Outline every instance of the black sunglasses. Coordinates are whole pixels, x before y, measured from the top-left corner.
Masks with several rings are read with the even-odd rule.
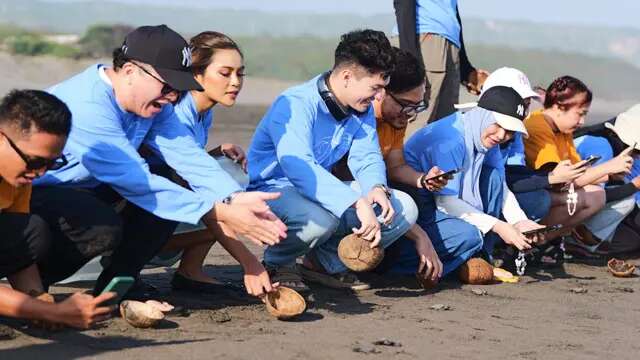
[[[46,168],[46,170],[57,170],[67,165],[68,161],[62,153],[59,157],[53,159],[49,159],[38,157],[31,157],[27,155],[17,147],[17,146],[4,132],[0,132],[7,140],[9,144],[25,163],[28,170],[36,170]]]
[[[428,107],[428,103],[423,100],[416,104],[407,104],[402,101],[398,99],[390,92],[387,94],[397,103],[401,106],[401,111],[402,113],[411,117],[415,117],[418,114],[425,111]]]
[[[166,82],[156,76],[140,65],[135,62],[131,61],[132,65],[133,64],[140,69],[145,73],[153,78],[162,84],[163,86],[161,90],[161,95],[164,96],[175,92],[178,96],[181,93]]]

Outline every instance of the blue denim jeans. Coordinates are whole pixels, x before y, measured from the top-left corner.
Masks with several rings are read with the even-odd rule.
[[[542,189],[535,191],[518,193],[514,193],[521,208],[530,220],[537,222],[544,218],[549,212],[551,204],[551,196],[547,190]]]
[[[293,187],[280,188],[262,189],[264,191],[281,192],[281,196],[277,199],[268,202],[271,209],[288,227],[287,238],[276,245],[267,247],[264,254],[264,262],[270,266],[291,266],[295,264],[296,258],[311,252],[328,273],[332,274],[347,271],[346,267],[338,257],[337,248],[341,239],[352,232],[352,228],[357,228],[361,225],[354,208],[348,208],[339,219],[315,202],[303,196]],[[407,194],[393,189],[391,203],[396,214],[390,225],[381,225],[381,247],[386,248],[408,231],[416,221],[418,212],[415,203]],[[360,191],[357,183],[353,182],[349,184],[355,191]],[[374,210],[379,215],[381,210],[377,205]]]

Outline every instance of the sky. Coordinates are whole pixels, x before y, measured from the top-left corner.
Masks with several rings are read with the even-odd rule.
[[[640,0],[537,0],[533,1],[515,0],[458,0],[462,18],[469,17],[483,19],[517,20],[522,19],[529,21],[597,25],[640,28]],[[383,13],[393,13],[393,0],[232,0],[111,0],[125,3],[138,4],[165,4],[174,6],[179,3],[202,7],[244,9],[278,12],[292,11],[297,12],[305,12],[330,13],[343,12],[368,16]],[[67,2],[89,0],[49,0]]]

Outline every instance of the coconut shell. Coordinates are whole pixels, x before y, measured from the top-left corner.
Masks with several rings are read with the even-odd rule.
[[[341,240],[338,247],[338,254],[342,262],[351,270],[358,272],[370,271],[380,264],[384,257],[384,250],[380,247],[371,248],[370,246],[371,242],[364,239],[354,234],[350,234]]]
[[[267,294],[265,302],[268,312],[279,319],[289,319],[304,313],[306,309],[306,301],[299,293],[292,289],[281,286],[275,291]]]
[[[483,259],[479,258],[473,258],[468,260],[465,264],[461,265],[459,272],[459,276],[461,281],[466,284],[478,285],[489,284],[493,282],[493,266],[487,262]]]
[[[164,318],[164,314],[159,310],[153,306],[142,302],[130,300],[126,300],[120,303],[120,314],[128,323],[137,328],[148,328],[154,326]]]
[[[635,270],[635,266],[624,261],[613,258],[607,262],[608,269],[614,276],[619,277],[631,277]]]

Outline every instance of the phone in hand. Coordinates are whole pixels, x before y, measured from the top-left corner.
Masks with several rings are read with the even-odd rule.
[[[538,235],[543,235],[553,231],[556,231],[562,229],[562,225],[558,224],[558,225],[547,226],[543,228],[526,231],[522,233],[523,236],[528,237]]]
[[[117,293],[116,297],[113,298],[105,302],[105,305],[114,305],[118,304],[133,285],[135,281],[133,277],[125,276],[119,277],[114,277],[106,286],[101,293],[112,292]]]
[[[454,169],[429,178],[425,179],[425,181],[438,180],[442,178],[446,179],[447,180],[452,180],[455,174],[459,172],[461,170],[457,169]]]
[[[601,156],[597,155],[591,155],[586,159],[585,160],[585,164],[582,166],[590,166],[594,164],[599,160],[601,159]]]

